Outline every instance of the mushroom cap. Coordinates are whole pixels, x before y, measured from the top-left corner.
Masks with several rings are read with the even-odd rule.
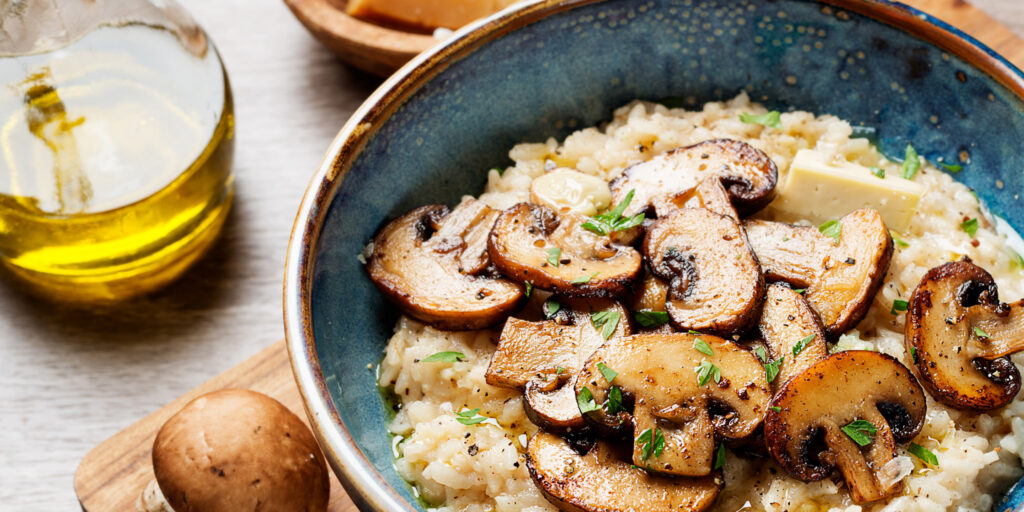
[[[768,287],[759,326],[770,360],[776,361],[782,358],[777,377],[772,381],[773,387],[777,388],[794,376],[828,355],[825,331],[817,314],[801,294],[780,283],[774,283]],[[812,336],[808,342],[802,342]]]
[[[859,503],[876,500],[900,491],[901,481],[885,487],[878,476],[881,469],[896,456],[895,443],[912,440],[921,430],[926,416],[926,401],[921,388],[909,369],[890,356],[872,351],[846,351],[833,354],[811,366],[785,383],[772,399],[771,406],[778,408],[769,411],[763,424],[768,450],[784,469],[796,478],[806,481],[822,480],[838,466],[851,489],[851,496]],[[871,422],[877,430],[870,447],[861,449],[841,429],[857,419]]]
[[[541,430],[529,440],[527,448],[527,466],[534,481],[547,499],[561,510],[577,512],[677,512],[681,511],[698,512],[709,508],[714,502],[724,482],[720,475],[692,478],[661,476],[639,468],[628,461],[628,455],[605,441],[597,441],[586,454],[580,455],[564,439]]]
[[[879,213],[872,209],[859,209],[840,218],[840,234],[838,242],[820,232],[818,228],[751,219],[746,220],[743,225],[750,243],[760,262],[768,281],[783,281],[797,288],[805,288],[804,297],[818,313],[831,340],[857,325],[867,312],[877,292],[882,285],[893,253],[892,239]]]
[[[534,322],[513,318],[508,319],[502,331],[497,348],[484,377],[489,384],[500,387],[525,389],[524,407],[529,418],[537,425],[552,430],[580,429],[587,425],[577,406],[574,389],[577,374],[589,356],[606,341],[604,329],[614,321],[614,328],[609,327],[607,339],[628,336],[632,331],[628,312],[619,303],[606,299],[591,299],[552,297],[561,307],[550,320]],[[604,315],[607,321],[599,327],[594,322],[595,315]]]
[[[599,409],[585,414],[586,418],[603,431],[622,434],[632,430],[634,438],[634,464],[655,471],[690,476],[703,476],[711,473],[715,438],[740,439],[754,433],[764,417],[771,394],[762,365],[752,353],[736,344],[714,336],[683,333],[663,334],[636,335],[607,341],[591,356],[577,378],[576,394],[585,398],[589,392]],[[638,439],[646,429],[660,429],[665,440],[664,452],[643,457],[643,441]],[[625,410],[609,412],[609,397],[613,387],[621,391]],[[697,368],[718,368],[719,380],[709,376],[702,386]],[[602,366],[617,373],[610,383],[606,378]]]
[[[946,263],[927,272],[915,290],[909,302],[905,332],[905,341],[909,352],[915,353],[914,362],[922,383],[936,400],[954,408],[972,410],[989,410],[1002,407],[1014,399],[1021,387],[1020,372],[1006,355],[1024,349],[1024,301],[1011,305],[1000,303],[996,283],[988,272],[968,260]],[[980,337],[975,328],[985,335]]]
[[[765,289],[765,284],[760,265],[740,224],[732,218],[702,208],[686,208],[676,210],[652,223],[642,246],[652,273],[669,283],[666,307],[674,326],[681,330],[705,331],[725,336],[746,331],[759,317]]]
[[[534,287],[555,292],[561,295],[583,297],[618,297],[626,294],[639,275],[642,264],[641,255],[633,248],[615,243],[607,236],[598,235],[581,227],[588,219],[568,211],[557,213],[549,208],[528,203],[519,203],[502,212],[495,223],[488,241],[488,250],[491,260],[504,275],[521,282],[530,282]]]
[[[522,287],[513,281],[493,277],[485,274],[489,262],[486,251],[486,238],[498,213],[482,203],[470,199],[451,212],[445,205],[429,205],[418,208],[386,225],[375,238],[372,252],[366,265],[369,276],[382,293],[405,313],[440,329],[465,330],[484,328],[502,321],[526,300]]]
[[[714,139],[686,147],[678,148],[628,168],[617,178],[611,182],[612,204],[619,204],[631,190],[635,190],[633,199],[624,215],[632,215],[653,208],[659,218],[680,207],[691,198],[693,191],[703,180],[718,180],[727,190],[733,207],[742,215],[748,215],[765,207],[774,197],[778,173],[775,165],[765,153],[743,142],[729,139]]]
[[[156,436],[152,452],[153,467],[158,485],[172,508],[179,512],[250,512],[254,510],[279,510],[314,512],[326,512],[329,495],[329,475],[318,445],[306,425],[286,407],[266,395],[242,389],[224,389],[203,395],[190,402],[163,425]]]

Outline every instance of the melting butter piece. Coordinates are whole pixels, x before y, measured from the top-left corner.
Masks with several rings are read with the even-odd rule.
[[[609,207],[612,199],[611,193],[607,182],[599,178],[566,168],[559,168],[550,171],[532,181],[530,189],[531,201],[536,204],[550,207],[556,211],[561,211],[564,207],[573,212],[588,216],[593,216]]]
[[[346,11],[351,16],[368,20],[427,29],[443,28],[456,29],[470,22],[498,11],[516,2],[518,0],[349,0]]]
[[[872,208],[879,212],[888,228],[901,232],[906,231],[916,212],[924,189],[922,185],[889,173],[883,178],[875,177],[869,168],[845,161],[829,164],[819,152],[804,149],[796,154],[779,194],[772,206],[779,211],[818,223],[839,218],[854,210],[861,208]]]

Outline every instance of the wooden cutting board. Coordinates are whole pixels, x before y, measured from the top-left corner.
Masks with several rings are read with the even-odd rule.
[[[293,379],[284,342],[279,341],[236,367],[218,376],[147,416],[98,445],[83,458],[74,477],[74,489],[85,512],[130,512],[135,510],[135,500],[153,476],[150,451],[156,432],[165,421],[189,401],[201,394],[218,389],[232,387],[252,389],[276,398],[302,418],[305,417],[298,390]],[[993,48],[1019,67],[1024,68],[1024,42],[1009,30],[963,0],[904,0],[904,2],[950,22]],[[353,512],[357,510],[336,479],[332,479],[331,499],[329,508],[330,512]]]

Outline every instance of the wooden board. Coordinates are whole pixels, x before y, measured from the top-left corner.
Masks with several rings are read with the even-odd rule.
[[[216,377],[145,417],[97,446],[84,457],[75,474],[74,489],[85,512],[134,512],[136,500],[153,476],[151,461],[151,449],[156,432],[165,421],[187,403],[203,393],[224,388],[246,388],[264,393],[280,401],[305,421],[306,417],[297,388],[292,375],[284,341],[279,341],[239,365]],[[336,478],[332,478],[329,512],[354,512],[358,510],[346,494]]]
[[[155,433],[167,418],[198,395],[212,390],[230,387],[248,388],[265,393],[279,400],[305,420],[298,391],[292,376],[285,346],[282,341],[270,346],[243,363],[220,375],[147,416],[95,447],[81,462],[74,478],[74,489],[85,512],[130,512],[135,510],[135,500],[153,476],[150,460],[150,451]],[[909,4],[932,14],[963,29],[1002,54],[1019,67],[1024,67],[1024,41],[980,11],[962,0],[904,0]],[[336,480],[332,479],[330,512],[356,512],[356,508]]]

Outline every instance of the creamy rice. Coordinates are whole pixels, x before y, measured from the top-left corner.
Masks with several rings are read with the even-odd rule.
[[[489,386],[483,378],[499,336],[499,331],[443,332],[404,317],[398,322],[380,367],[380,384],[393,387],[402,404],[389,430],[402,439],[396,465],[401,475],[417,487],[426,501],[442,511],[555,511],[530,479],[523,452],[526,437],[538,429],[525,417],[519,392]],[[938,456],[939,468],[927,468],[914,457],[899,457],[895,475],[908,471],[903,494],[888,500],[863,506],[853,505],[841,477],[806,484],[787,476],[772,460],[748,460],[728,453],[724,471],[726,484],[713,510],[819,511],[981,511],[991,509],[1004,490],[1023,473],[1019,456],[1024,450],[1024,398],[1020,394],[1010,405],[988,414],[969,414],[945,407],[929,397],[927,421],[916,441]],[[699,112],[636,101],[617,110],[613,120],[603,127],[579,130],[562,141],[518,144],[509,153],[515,164],[502,174],[491,170],[481,200],[499,210],[529,199],[529,185],[551,162],[608,180],[628,166],[674,148],[714,138],[740,139],[764,151],[777,165],[782,179],[798,149],[815,149],[824,156],[882,168],[892,175],[899,173],[899,165],[885,159],[866,139],[851,138],[851,125],[833,116],[798,112],[781,114],[782,128],[772,129],[739,121],[740,112],[762,113],[766,110],[743,94],[728,102],[707,104]],[[866,348],[890,354],[911,367],[903,342],[904,316],[889,313],[894,299],[907,299],[927,269],[965,255],[994,275],[1004,302],[1024,297],[1020,266],[969,189],[927,164],[914,180],[927,188],[909,232],[899,234],[910,246],[897,246],[886,280],[865,319],[838,341],[835,350]],[[414,364],[418,360],[444,350],[463,352],[468,360],[452,364]],[[456,422],[454,412],[477,408],[492,420],[470,427]],[[976,248],[959,224],[972,216],[980,219]],[[795,222],[800,219],[782,217],[769,207],[755,217]],[[1019,369],[1024,358],[1014,356]]]

